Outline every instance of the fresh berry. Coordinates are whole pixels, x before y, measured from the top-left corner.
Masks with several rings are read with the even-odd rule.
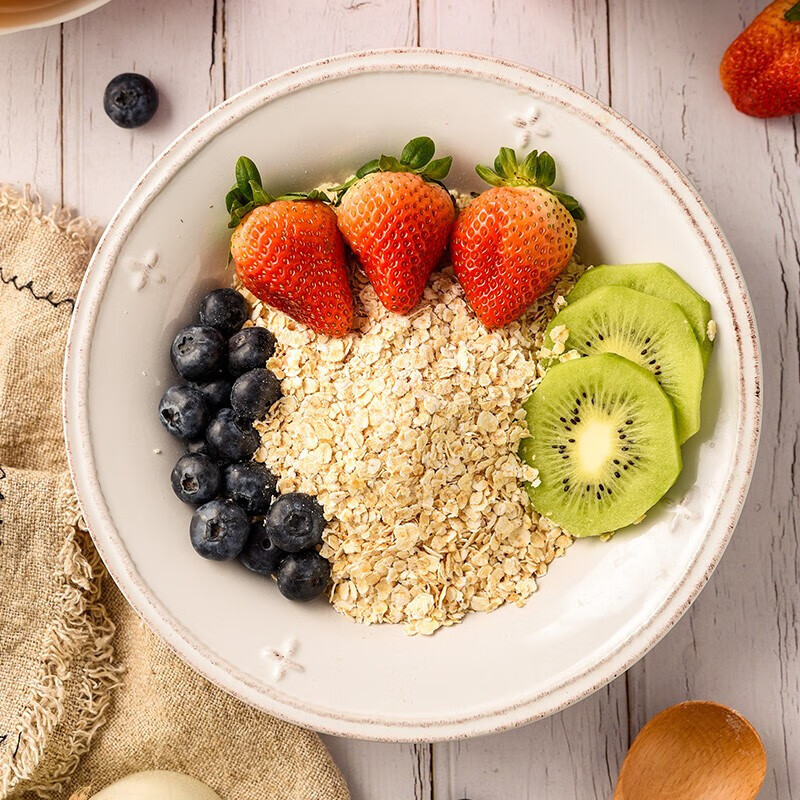
[[[159,402],[158,411],[159,417],[162,423],[172,435],[182,439],[195,439],[203,433],[209,418],[209,410],[202,394],[191,386],[177,385],[167,389]]]
[[[246,461],[228,465],[223,473],[224,496],[237,503],[251,516],[257,516],[266,514],[276,493],[277,479],[264,464],[252,461]]]
[[[219,466],[206,455],[200,454],[188,454],[181,457],[176,464],[171,475],[171,482],[173,490],[180,500],[188,504],[199,505],[214,499],[219,493],[222,485],[222,476]]]
[[[724,55],[720,69],[722,83],[738,110],[752,116],[766,118],[800,113],[800,4],[795,0],[777,0],[766,7],[734,41]]]
[[[480,176],[494,187],[482,193],[459,214],[454,227],[451,243],[451,256],[454,269],[469,304],[487,328],[498,328],[519,318],[545,290],[571,260],[577,237],[576,219],[583,219],[583,213],[575,199],[551,188],[556,176],[555,162],[548,153],[533,151],[520,165],[513,150],[503,147],[495,163],[495,171],[480,165],[475,169]]]
[[[209,455],[209,445],[204,437],[200,437],[186,442],[185,445],[186,454],[200,454]]]
[[[134,73],[123,73],[112,79],[107,85],[104,95],[104,110],[111,120],[117,125],[123,128],[135,128],[143,125],[150,121],[157,111],[159,103],[158,93],[153,83],[145,76]]]
[[[296,553],[314,547],[321,543],[325,522],[323,508],[315,498],[301,493],[290,493],[281,496],[273,502],[265,521],[266,533],[276,546],[289,553]]]
[[[249,531],[249,524],[247,516],[241,507],[229,500],[212,500],[198,508],[193,514],[190,525],[190,535],[192,544],[197,553],[205,558],[222,561],[235,558],[243,550]]]
[[[194,381],[209,380],[217,374],[223,365],[226,354],[225,340],[217,330],[209,326],[189,326],[182,329],[176,336],[172,344],[170,354],[173,366],[178,374],[187,380]]]
[[[264,575],[270,575],[277,572],[286,553],[275,546],[267,535],[263,521],[259,520],[251,523],[248,540],[239,557],[242,564],[251,571]]]
[[[200,311],[200,319],[202,324],[212,326],[226,336],[230,336],[242,327],[247,318],[247,303],[240,293],[230,288],[221,288],[208,293],[201,302]]]
[[[275,351],[276,341],[274,335],[266,328],[254,326],[245,328],[232,336],[228,343],[228,373],[235,378],[250,370],[264,367]]]
[[[446,248],[455,217],[455,208],[451,197],[439,182],[447,176],[451,162],[451,157],[431,161],[435,150],[434,142],[427,137],[418,137],[407,144],[399,159],[385,156],[364,166],[356,174],[355,183],[341,187],[344,191],[338,209],[338,224],[346,241],[358,258],[378,297],[388,310],[402,314],[408,314],[419,302],[430,274],[440,261]]]
[[[206,437],[211,455],[222,463],[228,463],[248,460],[259,446],[259,436],[249,423],[238,419],[232,409],[226,408],[218,412],[207,426]]]
[[[210,410],[215,411],[219,409],[230,405],[230,400],[232,384],[228,378],[223,377],[219,377],[205,383],[195,384],[195,388],[203,395]]]
[[[294,601],[310,601],[321,595],[325,590],[330,578],[330,565],[328,561],[313,550],[300,553],[291,553],[285,556],[278,570],[277,581],[279,590],[284,597]]]
[[[230,395],[230,403],[235,413],[242,418],[253,420],[262,418],[273,404],[281,398],[281,382],[272,371],[264,368],[250,370],[240,376],[233,385]]]
[[[262,190],[259,172],[251,160],[241,157],[236,166],[237,183],[225,199],[231,215],[231,225],[236,227],[231,240],[231,255],[241,282],[260,300],[321,334],[343,336],[353,328],[354,304],[346,263],[344,242],[337,226],[335,212],[321,200],[323,196],[316,192],[304,195],[294,194],[275,199]]]

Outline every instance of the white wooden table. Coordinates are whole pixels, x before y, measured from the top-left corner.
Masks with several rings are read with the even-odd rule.
[[[800,137],[797,118],[760,122],[735,113],[720,86],[716,70],[725,47],[767,0],[289,0],[115,0],[103,9],[62,26],[0,38],[0,180],[37,186],[45,201],[66,203],[104,223],[138,175],[173,137],[220,100],[277,71],[317,58],[361,48],[420,45],[492,53],[555,74],[613,105],[659,143],[688,174],[723,225],[742,266],[757,310],[765,370],[765,415],[760,460],[742,520],[722,564],[690,612],[644,660],[608,687],[558,716],[510,733],[461,743],[411,746],[327,739],[352,788],[354,800],[587,800],[611,797],[616,774],[632,737],[649,717],[666,706],[685,699],[712,699],[734,706],[751,719],[765,740],[770,764],[762,798],[800,800],[800,550],[796,531],[800,510]],[[152,77],[161,90],[162,109],[152,124],[131,133],[114,127],[102,112],[105,82],[122,71],[140,71]]]

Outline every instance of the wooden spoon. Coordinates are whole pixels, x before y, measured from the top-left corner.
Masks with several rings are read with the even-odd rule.
[[[753,800],[759,792],[766,774],[766,754],[760,738],[749,722],[730,708],[711,702],[685,702],[666,709],[649,721],[636,738],[623,764],[613,800]]]

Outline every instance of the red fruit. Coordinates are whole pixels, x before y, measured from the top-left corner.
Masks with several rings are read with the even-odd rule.
[[[451,158],[432,160],[435,145],[426,136],[410,141],[399,159],[384,156],[360,169],[353,184],[344,186],[338,210],[339,227],[347,242],[359,260],[378,297],[386,308],[396,313],[405,314],[411,311],[420,299],[429,276],[441,259],[446,248],[455,215],[454,204],[448,192],[436,182],[446,176]]]
[[[451,239],[451,257],[455,272],[463,288],[467,301],[486,327],[498,328],[519,318],[546,289],[571,260],[577,238],[575,219],[584,219],[576,199],[549,188],[555,179],[555,163],[548,153],[532,152],[520,166],[512,149],[503,148],[495,163],[495,171],[479,165],[477,171],[480,176],[496,186],[484,192],[458,215]]]
[[[749,115],[764,118],[800,113],[800,4],[795,0],[777,0],[766,7],[729,47],[722,60],[720,70],[722,82],[737,109]]]
[[[231,254],[237,273],[245,287],[265,303],[320,333],[338,337],[346,335],[353,328],[354,302],[346,265],[345,246],[337,226],[335,211],[318,199],[303,199],[302,194],[275,200],[264,194],[254,165],[248,159],[241,170],[251,170],[244,190],[238,181],[241,166],[237,165],[237,185],[228,196],[228,207],[232,214],[232,224],[238,224],[231,238]]]

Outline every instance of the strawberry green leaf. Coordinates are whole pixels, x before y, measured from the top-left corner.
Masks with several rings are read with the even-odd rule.
[[[474,168],[481,179],[493,186],[501,186],[505,184],[505,181],[498,174],[488,167],[479,164]]]
[[[408,171],[408,168],[401,163],[396,157],[391,156],[381,155],[379,162],[379,167],[381,171],[388,172],[403,172]]]
[[[784,17],[787,21],[792,22],[800,22],[800,2],[799,2],[790,8],[785,12]]]
[[[424,178],[434,181],[442,181],[448,174],[452,164],[452,157],[448,156],[447,157],[430,161],[421,173]]]
[[[225,201],[226,208],[229,213],[232,210],[234,203],[238,202],[239,198],[239,194],[238,187],[234,187],[234,188],[230,190],[226,196]]]
[[[266,205],[272,202],[273,198],[263,189],[259,182],[252,179],[249,182],[252,198],[255,204],[260,205]]]
[[[413,138],[404,148],[400,157],[400,162],[405,166],[413,170],[419,170],[432,160],[435,150],[435,146],[433,140],[426,136]]]
[[[376,172],[380,170],[380,159],[373,159],[373,160],[365,164],[355,173],[355,177],[359,179],[369,174]]]
[[[238,187],[242,194],[249,199],[252,197],[250,183],[252,181],[260,185],[261,179],[259,172],[253,161],[246,156],[242,156],[237,161],[235,169],[236,181]]]
[[[538,150],[533,150],[528,155],[520,166],[518,171],[521,176],[534,181],[536,177],[536,169],[538,161]]]
[[[511,178],[515,177],[518,167],[516,155],[512,148],[502,147],[499,152],[494,164],[495,170],[498,175],[507,178]]]
[[[556,175],[556,165],[554,160],[550,154],[546,152],[542,152],[538,157],[535,172],[535,183],[544,188],[548,188],[554,183]]]

